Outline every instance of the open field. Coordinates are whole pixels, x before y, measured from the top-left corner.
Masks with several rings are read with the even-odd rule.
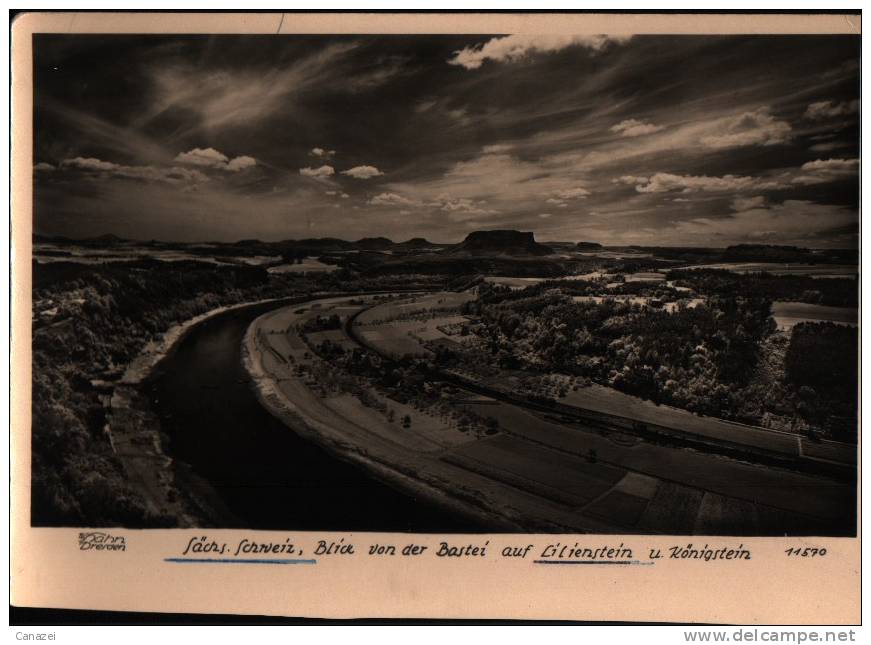
[[[695,265],[681,268],[683,270],[706,269],[720,269],[727,270],[737,273],[752,273],[765,272],[777,275],[800,275],[819,278],[836,277],[852,277],[858,275],[858,267],[854,265],[824,264],[808,264],[748,262],[746,263],[726,263]]]
[[[851,326],[858,326],[858,309],[851,307],[837,307],[806,303],[775,301],[772,305],[773,315],[779,330],[789,330],[797,324],[804,322],[817,322],[826,321]]]
[[[70,262],[77,264],[88,264],[92,265],[108,263],[128,262],[147,258],[167,262],[194,261],[220,265],[243,265],[257,266],[281,261],[281,256],[256,255],[252,256],[212,255],[205,253],[194,253],[171,249],[156,248],[148,246],[126,244],[117,248],[80,247],[73,245],[59,245],[48,243],[37,243],[34,247],[33,258],[40,263]]]
[[[380,351],[391,357],[398,359],[405,355],[416,356],[427,356],[431,354],[420,342],[410,337],[408,333],[411,329],[419,327],[419,324],[403,323],[396,323],[375,328],[362,328],[359,333],[370,343]]]
[[[466,404],[470,409],[479,408],[478,413],[497,418],[502,431],[516,437],[582,458],[588,458],[593,450],[597,461],[662,481],[666,481],[758,505],[757,514],[765,514],[771,506],[781,513],[815,517],[821,522],[847,516],[852,507],[849,494],[850,484],[726,459],[689,450],[675,449],[643,442],[632,446],[627,446],[611,440],[608,435],[588,431],[579,426],[565,425],[504,403],[483,405]]]
[[[399,358],[404,355],[421,356],[428,356],[433,353],[424,345],[428,342],[452,340],[449,335],[438,328],[466,322],[467,318],[457,315],[456,311],[461,305],[474,297],[471,293],[443,292],[416,297],[400,302],[387,302],[379,304],[361,313],[355,321],[361,336],[376,349],[394,358]]]
[[[527,277],[493,276],[488,276],[484,279],[487,283],[507,286],[513,289],[520,289],[549,280],[560,280],[558,281],[572,280],[591,281],[606,278],[608,274],[598,271],[594,271],[589,273],[568,275],[551,278]]]
[[[569,390],[561,402],[567,405],[625,417],[642,422],[669,426],[691,434],[718,439],[794,454],[798,453],[798,440],[796,436],[783,433],[777,433],[725,421],[711,417],[703,417],[684,410],[654,403],[598,384],[576,390]]]
[[[326,264],[321,262],[315,258],[307,257],[300,263],[294,263],[282,264],[270,267],[266,270],[273,274],[300,273],[319,272],[330,272],[338,270],[338,266]]]
[[[583,459],[531,444],[510,436],[499,436],[494,438],[468,444],[451,452],[449,458],[458,457],[465,466],[474,469],[475,465],[467,460],[480,463],[478,468],[489,476],[521,488],[526,487],[529,491],[571,506],[582,506],[607,491],[626,474],[624,470],[603,464],[591,463]]]
[[[634,273],[629,273],[623,274],[626,282],[660,282],[665,281],[665,274],[657,272],[638,272]]]

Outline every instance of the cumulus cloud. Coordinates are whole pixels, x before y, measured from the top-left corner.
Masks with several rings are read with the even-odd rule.
[[[226,166],[226,170],[233,172],[237,172],[246,168],[252,167],[256,165],[256,160],[252,157],[243,155],[232,159]]]
[[[49,163],[45,162],[41,162],[34,165],[34,170],[38,172],[50,172],[55,170],[55,166]]]
[[[535,53],[553,53],[572,46],[580,46],[596,52],[601,50],[611,43],[625,42],[630,37],[609,35],[545,34],[516,34],[507,36],[494,38],[484,43],[471,46],[455,52],[447,62],[453,65],[457,65],[469,70],[478,69],[487,60],[498,62],[515,62]]]
[[[537,216],[542,219],[547,219],[553,216],[549,213],[541,213]]]
[[[485,146],[481,149],[483,154],[498,154],[507,152],[511,150],[513,146],[506,144],[494,144]]]
[[[755,209],[766,208],[767,206],[767,200],[765,196],[753,196],[755,197],[737,198],[731,204],[732,209],[737,212],[741,212]]]
[[[803,117],[810,120],[822,120],[851,115],[858,113],[859,109],[859,101],[855,100],[842,102],[836,102],[829,100],[811,103],[807,108]]]
[[[385,192],[377,195],[368,200],[368,204],[374,206],[385,206],[400,207],[407,212],[411,208],[437,210],[448,214],[451,220],[460,221],[473,216],[489,215],[498,213],[498,211],[488,208],[486,200],[476,200],[468,198],[459,198],[446,194],[442,194],[432,199],[427,200],[415,199],[393,192]]]
[[[176,156],[175,161],[181,163],[206,167],[214,167],[216,168],[225,166],[229,160],[227,156],[210,147],[205,149],[195,148],[187,152],[180,153]]]
[[[824,160],[818,159],[801,165],[801,174],[793,179],[792,183],[803,185],[811,185],[852,178],[858,174],[859,159],[832,159]]]
[[[451,214],[452,219],[459,220],[465,219],[468,216],[475,216],[496,214],[498,211],[488,208],[486,200],[475,200],[467,198],[457,198],[446,195],[440,195],[432,202],[425,205]]]
[[[311,150],[309,154],[316,157],[328,159],[336,154],[336,150],[328,150],[320,147],[316,147]]]
[[[634,137],[651,134],[662,130],[664,126],[659,125],[634,119],[627,119],[611,127],[609,131],[619,134],[624,137]]]
[[[786,121],[780,120],[771,115],[768,107],[762,107],[753,111],[749,111],[737,116],[720,119],[711,124],[709,131],[699,140],[705,147],[716,148],[724,148],[755,145],[767,146],[785,143],[791,138],[792,128]]]
[[[351,168],[347,170],[341,171],[341,174],[349,176],[358,179],[368,179],[384,175],[380,170],[373,166],[367,165],[362,165]]]
[[[380,206],[414,206],[419,203],[396,193],[388,192],[384,192],[372,197],[367,203],[371,205]]]
[[[232,172],[237,172],[243,169],[256,165],[256,160],[252,157],[244,155],[230,159],[224,154],[210,147],[205,149],[195,148],[187,152],[179,153],[175,158],[175,162],[207,168],[220,169]]]
[[[323,179],[331,176],[335,174],[335,171],[333,167],[328,165],[323,165],[317,168],[307,167],[299,169],[299,175],[317,179]]]

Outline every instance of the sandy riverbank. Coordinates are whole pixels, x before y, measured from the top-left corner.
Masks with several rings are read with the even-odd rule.
[[[197,325],[220,314],[247,307],[272,302],[277,302],[283,299],[271,298],[218,307],[210,310],[192,318],[172,326],[157,339],[148,342],[140,353],[129,365],[120,379],[119,383],[127,385],[136,385],[145,381],[159,363],[168,356],[189,331]]]
[[[307,409],[303,402],[293,402],[282,390],[278,382],[280,377],[270,372],[264,365],[264,356],[270,349],[263,347],[260,337],[264,322],[279,312],[271,310],[253,321],[245,334],[242,347],[243,365],[251,378],[255,393],[261,404],[292,431],[324,448],[339,459],[359,465],[388,485],[486,526],[512,531],[523,531],[521,525],[510,518],[510,513],[493,513],[487,499],[461,486],[459,482],[442,479],[432,472],[422,473],[417,464],[391,452],[383,443],[373,439],[372,445],[365,445],[349,433],[345,433],[340,427],[318,420],[316,411]]]

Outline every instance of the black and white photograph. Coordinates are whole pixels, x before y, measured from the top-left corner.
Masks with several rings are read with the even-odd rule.
[[[31,527],[178,528],[467,534],[543,534],[856,537],[859,413],[859,293],[860,35],[520,34],[33,34]]]

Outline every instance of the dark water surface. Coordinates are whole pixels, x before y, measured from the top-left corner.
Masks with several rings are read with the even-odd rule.
[[[163,362],[147,387],[154,409],[160,418],[163,431],[171,440],[165,448],[171,456],[189,465],[195,474],[207,481],[237,520],[224,528],[248,527],[258,529],[447,532],[482,532],[488,529],[385,485],[357,466],[342,461],[302,438],[270,414],[259,404],[241,361],[241,341],[250,323],[264,312],[277,307],[274,302],[225,313],[199,324],[180,342],[175,352]]]

